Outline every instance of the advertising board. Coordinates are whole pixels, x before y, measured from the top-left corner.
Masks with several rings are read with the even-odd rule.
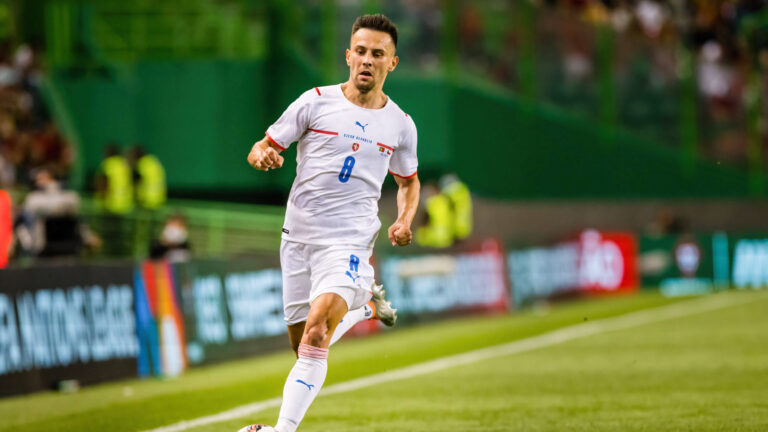
[[[764,289],[768,288],[768,235],[757,235],[743,236],[730,236],[730,243],[732,246],[732,283],[735,288],[742,289]]]
[[[681,235],[642,236],[639,241],[640,247],[640,258],[639,263],[642,283],[644,287],[657,288],[666,296],[692,295],[709,293],[715,291],[715,253],[719,237],[705,234],[679,234]]]
[[[538,299],[580,293],[630,292],[637,289],[639,282],[636,262],[637,254],[635,234],[623,232],[601,232],[593,230],[588,230],[579,234],[576,238],[546,247],[540,247],[511,251],[507,257],[513,301],[516,307],[522,307]]]
[[[388,294],[388,298],[402,315],[454,311],[500,311],[509,309],[509,301],[504,254],[496,241],[488,241],[468,252],[453,254],[434,254],[403,257],[389,256],[381,261],[380,277]]]
[[[118,266],[71,265],[66,266],[0,270],[0,396],[4,396],[54,388],[62,381],[74,380],[81,384],[88,384],[128,377],[136,376],[136,364],[139,348],[136,332],[131,266]]]

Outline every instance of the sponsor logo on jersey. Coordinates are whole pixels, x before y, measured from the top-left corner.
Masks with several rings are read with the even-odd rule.
[[[364,125],[362,124],[358,121],[356,121],[355,125],[361,127],[362,130],[365,134],[365,129],[368,125],[367,123]]]
[[[359,144],[357,143],[353,143],[352,145],[352,149],[353,151],[357,151],[359,148]]]
[[[344,133],[342,137],[347,138],[366,143],[373,144],[373,140],[351,134]]]
[[[290,233],[289,230],[284,227],[283,227],[281,231],[286,234],[289,234]]]

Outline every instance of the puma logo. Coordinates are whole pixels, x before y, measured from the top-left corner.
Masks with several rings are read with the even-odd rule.
[[[360,127],[363,131],[364,132],[365,132],[365,128],[369,125],[367,124],[363,125],[358,121],[357,120],[355,124]]]
[[[311,389],[316,385],[309,384],[305,382],[302,380],[296,380],[296,382],[304,385],[307,386],[309,391],[313,390]]]
[[[352,279],[353,283],[356,283],[356,281],[359,277],[359,275],[354,277],[350,271],[346,271],[346,275],[348,276]]]

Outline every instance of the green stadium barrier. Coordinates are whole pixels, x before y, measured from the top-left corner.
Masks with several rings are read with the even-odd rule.
[[[278,251],[284,214],[284,209],[279,207],[183,200],[171,200],[163,207],[154,211],[136,210],[124,216],[116,216],[103,213],[94,199],[84,199],[81,204],[81,215],[95,233],[103,239],[105,251],[94,251],[92,258],[121,257],[133,257],[140,259],[148,257],[151,245],[157,239],[165,221],[171,215],[180,214],[184,216],[187,222],[188,238],[194,256],[202,258],[207,257],[219,258],[246,255],[254,256]]]
[[[749,178],[743,171],[703,161],[696,161],[692,170],[687,170],[678,152],[622,131],[609,133],[585,120],[555,109],[528,105],[512,95],[494,92],[477,85],[459,87],[438,79],[393,76],[389,81],[388,94],[415,119],[419,132],[420,171],[425,174],[454,171],[479,195],[504,199],[553,198],[676,197],[741,197],[749,195]],[[116,139],[124,145],[139,142],[160,158],[166,169],[170,191],[287,191],[293,181],[295,165],[294,150],[288,150],[285,168],[260,176],[244,160],[253,142],[262,138],[266,128],[290,102],[319,81],[307,79],[311,73],[296,62],[290,77],[277,78],[267,71],[265,62],[193,61],[189,62],[138,62],[129,79],[67,76],[59,73],[53,77],[80,135],[85,176],[91,179],[99,165],[103,146]]]

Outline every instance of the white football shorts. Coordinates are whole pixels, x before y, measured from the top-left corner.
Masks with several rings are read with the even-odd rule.
[[[314,245],[282,240],[280,254],[283,284],[284,320],[290,325],[306,321],[309,313],[311,303],[320,295],[326,293],[335,293],[342,297],[347,304],[349,310],[360,308],[372,298],[371,288],[374,282],[374,270],[370,263],[372,248],[341,245]]]

